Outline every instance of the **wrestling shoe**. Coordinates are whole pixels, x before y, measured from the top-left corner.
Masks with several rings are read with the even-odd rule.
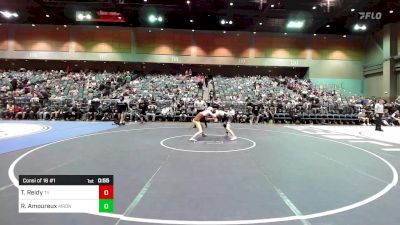
[[[230,139],[231,141],[236,140],[237,140],[237,137],[235,136]]]
[[[196,141],[197,143],[197,140],[193,138],[189,139],[189,141],[191,141],[195,143]]]

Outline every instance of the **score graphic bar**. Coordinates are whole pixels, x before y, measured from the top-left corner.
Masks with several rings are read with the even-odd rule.
[[[114,198],[113,175],[19,175],[19,213],[95,213],[99,212],[110,213],[114,212]]]

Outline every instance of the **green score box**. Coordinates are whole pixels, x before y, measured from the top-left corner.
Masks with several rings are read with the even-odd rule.
[[[111,213],[114,212],[114,200],[112,199],[100,199],[99,202],[99,212]]]

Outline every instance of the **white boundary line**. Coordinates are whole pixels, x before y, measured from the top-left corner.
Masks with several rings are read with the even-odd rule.
[[[255,147],[256,145],[256,143],[255,142],[251,140],[246,138],[238,137],[238,139],[241,139],[246,140],[252,143],[253,144],[249,147],[240,149],[226,150],[193,150],[181,149],[168,146],[165,144],[163,143],[166,141],[175,138],[189,136],[189,137],[192,135],[182,135],[178,136],[175,136],[164,139],[161,142],[160,140],[160,145],[168,149],[170,149],[176,151],[186,152],[197,153],[228,153],[233,152],[246,151],[251,149]],[[211,136],[223,136],[221,135],[208,135]]]
[[[2,124],[17,124],[32,125],[36,125],[41,127],[42,129],[31,133],[21,134],[13,136],[5,137],[0,138],[0,142],[1,141],[14,138],[26,136],[42,133],[48,132],[48,131],[52,130],[52,126],[40,124],[30,123],[19,123],[7,122]]]
[[[400,152],[400,148],[383,148],[380,150],[391,152]]]
[[[393,175],[392,181],[379,192],[361,201],[335,209],[316,213],[299,216],[294,216],[271,218],[262,219],[240,220],[209,221],[174,220],[153,219],[149,218],[129,217],[121,214],[101,213],[86,213],[88,214],[134,222],[148,223],[165,224],[190,225],[222,225],[255,224],[279,222],[299,220],[304,220],[332,215],[351,210],[367,204],[383,196],[398,184],[398,171],[388,161],[376,154],[362,148],[345,143],[324,138],[301,134],[288,132],[246,128],[235,128],[237,129],[261,131],[268,132],[272,132],[295,135],[313,138],[337,143],[348,146],[367,153],[377,158],[385,163],[390,169]],[[18,180],[15,176],[14,171],[16,164],[24,157],[33,152],[48,146],[58,143],[79,138],[97,135],[142,130],[165,129],[177,128],[180,129],[187,129],[184,127],[160,127],[158,128],[149,128],[137,129],[121,130],[97,133],[80,136],[66,139],[46,144],[31,150],[18,157],[10,166],[8,172],[9,177],[13,184],[18,188]]]

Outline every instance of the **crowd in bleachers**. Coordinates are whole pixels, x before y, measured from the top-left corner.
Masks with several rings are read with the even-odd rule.
[[[215,98],[219,101],[228,103],[233,102],[238,110],[239,121],[247,121],[254,122],[252,118],[256,118],[255,122],[271,119],[276,122],[307,123],[337,123],[356,124],[361,123],[366,125],[374,121],[374,105],[378,99],[374,97],[348,96],[342,96],[341,93],[335,90],[327,90],[323,88],[315,87],[310,80],[293,77],[285,77],[279,76],[275,77],[263,76],[223,77],[218,76],[213,79],[215,88]],[[386,102],[383,122],[387,125],[399,125],[399,117],[400,95],[395,102]]]
[[[145,111],[145,119],[160,120],[188,121],[204,106],[212,106],[224,109],[233,106],[236,111],[235,122],[261,123],[265,122],[286,123],[327,123],[368,124],[374,122],[374,105],[377,99],[373,97],[345,96],[335,90],[329,90],[314,86],[310,80],[295,77],[243,76],[229,77],[217,76],[212,79],[206,79],[202,76],[192,76],[187,73],[180,75],[138,75],[128,71],[115,73],[103,72],[93,72],[37,71],[22,70],[18,71],[0,71],[0,118],[7,119],[82,120],[113,120],[116,115],[115,104],[122,95],[129,107],[127,119],[132,121],[143,120],[139,112]],[[391,125],[399,125],[400,118],[398,110],[400,105],[400,96],[393,102],[385,102],[384,124]],[[203,86],[209,86],[209,92],[203,91]]]

